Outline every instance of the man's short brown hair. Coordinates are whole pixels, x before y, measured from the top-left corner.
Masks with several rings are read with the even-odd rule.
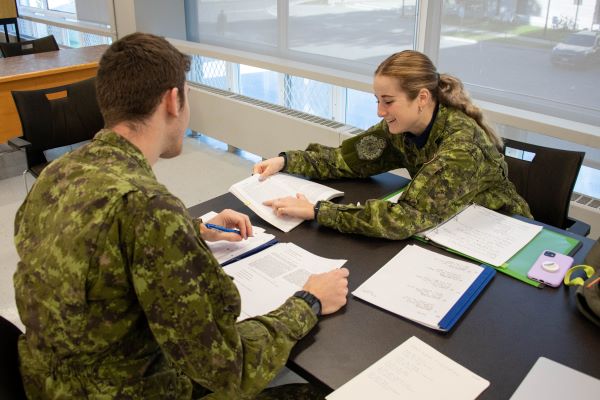
[[[180,105],[184,105],[184,87],[186,79],[185,73],[190,70],[190,60],[188,56],[180,52],[162,37],[144,33],[133,33],[122,38],[112,44],[102,57],[100,61],[97,78],[97,94],[99,106],[105,121],[105,126],[110,127],[123,122],[134,124],[142,123],[154,112],[165,92],[175,87],[179,89]]]

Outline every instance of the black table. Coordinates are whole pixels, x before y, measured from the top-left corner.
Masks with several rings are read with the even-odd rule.
[[[481,399],[509,399],[540,355],[546,357],[600,379],[600,331],[577,311],[573,296],[574,289],[564,287],[539,289],[516,280],[499,272],[449,333],[441,333],[377,308],[349,295],[347,307],[332,315],[323,317],[318,326],[296,345],[287,366],[310,381],[336,389],[412,336],[416,336],[442,353],[490,382],[490,386],[480,395]],[[226,194],[190,208],[192,216],[199,216],[206,212],[230,208],[249,214],[253,224],[264,227],[282,242],[291,242],[322,257],[349,259],[345,266],[350,270],[349,289],[354,290],[388,261],[407,244],[422,244],[414,240],[392,241],[345,234],[320,226],[315,222],[305,222],[288,233],[280,232],[256,216],[231,194]],[[346,203],[378,198],[403,186],[405,179],[391,174],[384,174],[364,180],[326,181],[327,185],[346,192],[340,202]],[[583,245],[574,256],[576,264],[581,262],[593,244],[592,240],[557,230],[581,240]],[[440,251],[431,246],[427,246],[429,250]]]

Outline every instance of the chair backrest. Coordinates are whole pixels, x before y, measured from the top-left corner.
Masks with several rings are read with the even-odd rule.
[[[6,43],[0,43],[0,49],[4,57],[18,56],[59,50],[59,47],[53,35],[50,35],[45,37],[26,41]]]
[[[18,352],[17,345],[19,337],[22,333],[19,329],[9,321],[0,316],[0,399],[26,399],[21,376],[19,369]]]
[[[43,152],[47,150],[74,144],[91,139],[103,127],[104,123],[96,98],[95,77],[59,87],[27,91],[13,91],[12,94],[21,122],[24,139],[32,144],[26,148],[27,168],[37,176],[36,166],[45,165],[47,161]]]
[[[508,165],[508,179],[515,184],[518,193],[526,200],[530,207],[533,217],[537,220],[565,230],[569,225],[568,213],[571,196],[585,153],[581,152],[556,149],[505,139],[505,159]],[[516,158],[510,155],[514,154]]]

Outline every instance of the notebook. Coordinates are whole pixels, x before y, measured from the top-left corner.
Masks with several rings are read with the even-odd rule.
[[[247,257],[265,249],[279,242],[274,235],[266,233],[265,229],[257,226],[253,226],[253,236],[249,237],[245,240],[237,242],[232,242],[223,240],[212,242],[207,242],[208,246],[219,263],[224,266]],[[207,221],[218,214],[212,211],[201,216],[203,221]]]

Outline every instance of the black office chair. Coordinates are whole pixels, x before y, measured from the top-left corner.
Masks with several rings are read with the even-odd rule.
[[[8,144],[16,148],[25,149],[26,154],[27,168],[23,173],[27,190],[27,172],[37,178],[51,160],[46,157],[49,150],[73,145],[90,140],[103,127],[104,123],[96,98],[95,77],[89,79],[58,87],[27,91],[13,91],[12,95],[21,121],[23,136],[9,140]]]
[[[26,399],[21,376],[19,369],[18,352],[17,345],[19,337],[22,333],[20,329],[4,318],[0,316],[0,347],[1,351],[0,362],[0,399]]]
[[[504,148],[505,159],[508,165],[508,179],[515,184],[517,191],[528,203],[535,220],[585,236],[590,233],[590,225],[568,217],[571,196],[585,153],[581,152],[555,149],[531,144],[508,139],[504,139],[505,149]]]
[[[18,56],[59,50],[59,47],[53,35],[48,36],[27,41],[23,41],[14,43],[0,43],[0,50],[5,58],[6,57]]]

